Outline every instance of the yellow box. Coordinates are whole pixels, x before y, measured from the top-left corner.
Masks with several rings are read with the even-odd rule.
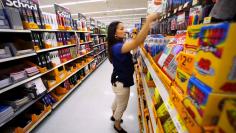
[[[187,88],[190,77],[190,75],[186,73],[179,68],[177,68],[175,80],[177,87],[181,90],[184,95],[188,94],[187,93]]]
[[[191,25],[193,26],[188,26],[186,35],[185,46],[185,50],[191,50],[195,51],[197,50],[199,46],[198,43],[199,35],[201,28],[205,25]]]
[[[170,96],[172,102],[175,106],[175,107],[179,114],[184,124],[187,128],[190,133],[201,133],[203,132],[202,127],[199,126],[196,122],[191,116],[188,112],[188,111],[183,104],[183,95],[181,91],[180,92],[179,88],[176,88],[175,86],[172,86]]]
[[[194,73],[198,79],[199,79],[207,85],[211,87],[213,92],[230,92],[236,93],[236,44],[235,46],[236,39],[235,34],[236,36],[236,23],[228,24],[230,23],[222,23],[214,25],[204,26],[203,26],[201,30],[199,40],[199,44],[200,46],[195,58],[195,62]]]
[[[163,126],[165,133],[178,133],[171,118],[169,118],[164,122]]]
[[[236,101],[227,101],[224,106],[223,112],[222,112],[219,120],[218,125],[215,132],[218,133],[235,133],[236,131]]]
[[[192,117],[199,125],[204,126],[209,126],[216,125],[223,106],[226,99],[235,99],[236,101],[236,95],[234,94],[216,93],[212,93],[210,88],[201,82],[197,79],[193,77],[191,77],[189,81],[187,93],[188,95],[183,101],[184,105],[187,109],[189,113]]]
[[[177,59],[178,63],[178,68],[182,69],[182,70],[191,75],[192,75],[194,67],[194,57],[196,57],[192,54],[184,53],[185,52],[180,52],[178,55]]]

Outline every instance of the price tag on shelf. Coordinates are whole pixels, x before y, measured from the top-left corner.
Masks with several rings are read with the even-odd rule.
[[[178,119],[178,115],[176,116],[172,119],[175,126],[177,130],[177,131],[183,133],[182,126],[179,121]]]
[[[188,132],[188,131],[181,117],[179,116],[181,115],[177,115],[177,119],[181,126],[182,133],[183,132]]]
[[[183,7],[184,8],[188,7],[189,3],[190,2],[186,2]]]
[[[178,61],[178,66],[186,71],[186,72],[191,73],[191,71],[194,66],[194,56],[189,54],[181,53],[177,59]]]
[[[177,9],[178,11],[177,7],[175,10],[174,8],[174,13],[177,13]]]
[[[193,0],[192,3],[193,6],[199,3],[197,2],[200,0]]]
[[[176,108],[175,107],[172,102],[170,97],[168,100],[168,102],[172,110]]]
[[[181,5],[180,7],[179,5],[178,11],[181,11],[183,9],[183,5]]]

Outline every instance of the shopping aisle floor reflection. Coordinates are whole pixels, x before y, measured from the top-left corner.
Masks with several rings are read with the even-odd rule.
[[[110,117],[112,113],[110,108],[114,97],[111,86],[110,81],[110,76],[112,72],[112,66],[107,59],[94,73],[87,78],[83,84],[79,86],[79,88],[72,93],[63,103],[59,105],[57,109],[32,132],[37,133],[96,133],[115,133],[113,126],[113,122],[110,121]],[[130,100],[126,111],[123,117],[124,121],[122,125],[129,133],[139,133],[138,121],[137,100],[137,95],[135,87],[131,87],[131,93]]]

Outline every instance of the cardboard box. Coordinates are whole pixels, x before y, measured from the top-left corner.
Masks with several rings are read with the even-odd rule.
[[[177,86],[182,92],[185,96],[187,94],[187,90],[189,79],[190,79],[190,75],[186,73],[179,68],[177,68],[176,77],[175,78],[175,82]]]
[[[215,132],[218,133],[235,133],[236,131],[236,101],[227,101],[224,106],[224,108],[222,112],[219,120],[218,125]]]
[[[213,93],[211,92],[211,88],[204,84],[200,81],[194,77],[191,77],[189,81],[187,93],[188,95],[183,101],[184,105],[188,111],[188,112],[192,117],[199,125],[206,126],[216,125],[218,121],[221,111],[222,113],[222,108],[226,99],[236,99],[236,95],[232,94],[218,93]]]
[[[223,92],[236,93],[236,44],[235,46],[236,39],[235,34],[236,36],[236,23],[220,23],[220,24],[205,26],[202,27],[199,36],[199,47],[200,45],[198,52],[196,53],[195,62],[194,73],[199,80],[200,80],[210,87],[211,87],[213,93],[214,92]]]

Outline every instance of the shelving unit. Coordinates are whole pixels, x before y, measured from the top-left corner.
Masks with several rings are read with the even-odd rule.
[[[150,62],[142,50],[140,50],[141,54],[142,57],[150,73],[157,88],[164,103],[170,115],[170,117],[171,117],[176,128],[179,133],[186,133],[188,132],[186,127],[182,123],[179,118],[180,118],[179,114],[178,113],[170,99],[169,93],[168,93],[166,88],[165,86],[157,75]]]
[[[156,121],[153,113],[152,106],[153,108],[152,102],[152,98],[150,96],[149,90],[147,89],[149,89],[145,80],[145,77],[143,73],[141,73],[141,75],[143,86],[144,91],[147,102],[148,109],[149,111],[150,117],[154,131],[154,133],[158,133],[156,132],[158,129],[157,122]]]
[[[100,40],[97,39],[106,39],[100,37],[94,38],[94,41],[86,41],[88,40],[92,40],[91,36],[97,35],[102,36],[106,35],[95,34],[91,31],[87,31],[71,30],[69,29],[90,29],[90,26],[85,23],[81,21],[80,23],[84,25],[83,28],[76,25],[77,24],[76,20],[73,20],[73,25],[67,26],[58,25],[58,30],[46,28],[55,28],[54,21],[50,21],[54,19],[54,18],[48,14],[48,16],[43,19],[50,19],[46,25],[46,20],[44,25],[46,29],[36,29],[43,26],[35,22],[29,23],[24,23],[24,27],[30,30],[26,30],[0,29],[1,34],[5,33],[16,36],[29,44],[29,45],[22,47],[24,49],[35,49],[34,53],[2,59],[0,59],[0,64],[4,63],[9,62],[13,64],[19,62],[12,62],[18,60],[22,61],[32,69],[37,67],[41,73],[35,75],[28,78],[12,84],[6,87],[0,89],[0,94],[4,96],[4,93],[15,88],[18,87],[24,87],[23,85],[38,78],[42,79],[44,87],[48,89],[37,98],[31,101],[20,108],[12,116],[2,123],[0,123],[0,128],[2,129],[9,128],[7,126],[16,123],[12,120],[18,120],[18,116],[20,116],[25,113],[33,107],[33,105],[39,104],[43,104],[45,108],[44,112],[39,116],[37,120],[34,120],[23,128],[19,127],[15,129],[20,132],[23,131],[29,133],[36,127],[51,113],[53,113],[54,109],[60,105],[66,98],[84,82],[86,78],[92,74],[106,59],[106,55],[98,56],[106,50],[97,51],[100,49],[96,49],[96,52],[100,52],[94,57],[94,47],[90,44]],[[58,78],[59,81],[52,87],[48,84],[50,88],[46,85],[48,80],[53,76],[57,76],[56,72],[51,75],[51,72],[62,67],[63,66],[68,66],[71,71],[67,70],[61,78]],[[60,85],[65,85],[68,92],[57,102],[52,106],[47,106],[53,103],[48,103],[43,99],[51,96],[51,101],[58,101],[52,95],[56,92]],[[74,86],[72,82],[72,80],[79,75],[80,76],[86,76],[82,79]],[[50,43],[50,41],[57,41],[56,47],[52,47],[46,42]],[[61,60],[56,63],[52,64],[54,60]],[[5,36],[9,41],[13,38]],[[28,57],[32,57],[28,60],[20,60],[28,58]],[[75,49],[67,49],[75,46]],[[70,84],[68,85],[62,84],[66,82]],[[10,76],[11,72],[5,74]],[[6,50],[3,49],[3,55]],[[15,45],[15,41],[11,42]],[[91,50],[85,54],[84,53],[89,50]],[[6,82],[5,78],[2,82]],[[71,57],[75,57],[72,60]],[[80,62],[86,62],[83,64]],[[56,67],[55,64],[59,64]],[[61,45],[64,44],[69,44],[67,45]],[[55,22],[57,21],[55,17]],[[96,46],[103,45],[100,44]],[[67,88],[72,88],[70,90]],[[47,32],[47,34],[43,33]],[[68,29],[70,30],[63,30]]]

